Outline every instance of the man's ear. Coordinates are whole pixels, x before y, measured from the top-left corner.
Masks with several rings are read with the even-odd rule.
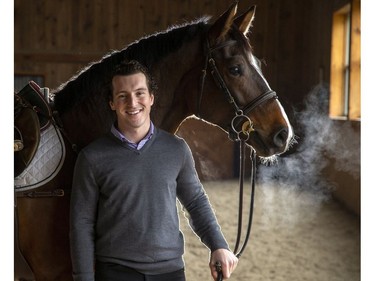
[[[114,110],[115,110],[114,104],[112,100],[110,100],[109,103],[111,109]]]

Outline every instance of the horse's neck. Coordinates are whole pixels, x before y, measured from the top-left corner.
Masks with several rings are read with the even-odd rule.
[[[172,133],[176,132],[180,124],[188,117],[194,114],[194,109],[189,104],[188,100],[197,100],[199,84],[199,74],[200,76],[199,65],[201,64],[203,51],[200,40],[195,40],[186,44],[178,51],[162,59],[158,66],[159,72],[154,74],[155,77],[158,82],[158,96],[152,117],[155,124],[161,128]]]
[[[200,71],[198,67],[202,62],[202,49],[200,36],[197,34],[197,38],[188,43],[184,44],[179,50],[162,58],[155,64],[151,70],[154,77],[158,85],[158,91],[152,113],[152,120],[156,126],[172,133],[176,132],[179,126],[187,116],[194,114],[192,107],[187,104],[189,100],[196,100]],[[59,116],[70,141],[80,147],[84,146],[109,130],[114,118],[113,114],[110,110],[103,93],[97,93],[97,96],[89,102],[83,102],[76,106],[71,110],[65,112]],[[190,85],[193,89],[186,89]],[[197,71],[192,71],[195,67]]]

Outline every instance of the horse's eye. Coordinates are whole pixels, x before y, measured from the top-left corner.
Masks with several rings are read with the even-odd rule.
[[[230,67],[229,70],[230,74],[234,76],[238,76],[242,75],[242,71],[240,67],[238,66],[232,66],[234,67]]]

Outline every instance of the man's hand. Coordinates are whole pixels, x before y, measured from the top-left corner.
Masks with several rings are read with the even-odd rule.
[[[229,279],[230,276],[235,269],[238,263],[238,259],[232,252],[225,249],[218,249],[211,253],[211,256],[209,265],[211,272],[211,274],[215,281],[217,280],[218,274],[216,270],[216,263],[220,263],[222,271],[223,277],[225,279]]]

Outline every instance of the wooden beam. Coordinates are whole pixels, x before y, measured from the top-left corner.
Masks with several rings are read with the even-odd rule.
[[[15,52],[14,57],[15,62],[44,62],[53,63],[86,63],[99,60],[106,54],[104,53],[85,53],[63,52],[41,52],[35,51],[21,52],[17,51],[19,52]]]

